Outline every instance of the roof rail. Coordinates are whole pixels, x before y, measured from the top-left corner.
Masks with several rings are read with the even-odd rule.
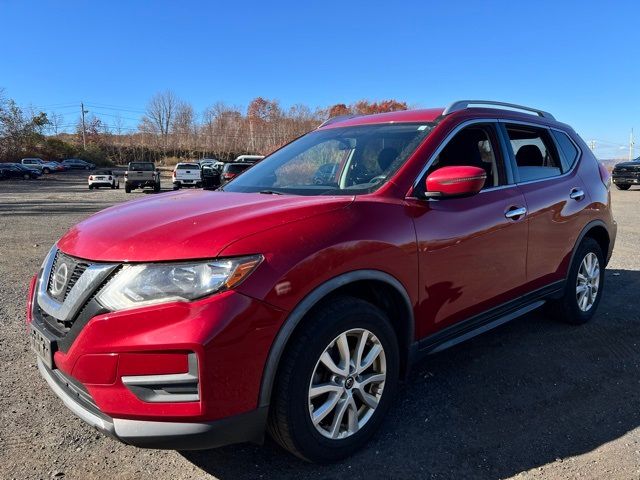
[[[482,106],[482,105],[503,107],[537,114],[538,116],[552,120],[556,118],[551,114],[542,110],[515,104],[495,101],[475,100],[461,100],[451,103],[443,112],[443,116],[462,110],[469,108],[472,105],[477,105]]]
[[[337,122],[357,117],[362,115],[354,114],[348,114],[344,115],[341,115],[329,118],[318,126],[317,128],[320,128]]]

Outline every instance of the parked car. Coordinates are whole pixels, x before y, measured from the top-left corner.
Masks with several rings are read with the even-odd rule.
[[[120,189],[120,184],[119,177],[111,170],[99,170],[94,173],[88,177],[88,187],[91,191],[93,189],[97,189],[100,187],[108,187],[112,189]]]
[[[210,162],[202,163],[201,167],[202,185],[204,189],[209,189],[209,190],[217,188],[221,182],[221,173],[224,166],[224,162],[215,161],[217,162]]]
[[[611,210],[609,175],[575,131],[542,110],[496,102],[458,101],[448,107],[333,119],[282,148],[217,191],[178,192],[112,207],[78,224],[53,246],[30,287],[27,319],[40,373],[71,410],[94,427],[130,445],[160,448],[194,449],[262,439],[266,431],[287,450],[306,460],[324,462],[340,459],[361,448],[380,426],[402,379],[412,363],[545,305],[549,314],[572,325],[586,323],[594,314],[603,295],[604,270],[614,247],[617,228]],[[312,180],[318,168],[327,162],[339,164],[335,185],[318,185]]]
[[[640,157],[632,161],[619,163],[615,165],[612,174],[612,180],[618,190],[627,190],[634,185],[640,185]]]
[[[218,159],[214,158],[205,158],[201,159],[197,162],[201,167],[206,164],[211,164],[220,163],[220,161]]]
[[[43,175],[41,171],[35,168],[31,168],[17,163],[5,163],[0,167],[3,171],[3,178],[22,178],[27,180],[32,179],[36,179]]]
[[[161,189],[160,173],[153,162],[130,162],[124,175],[125,185],[125,192],[130,193],[133,189],[149,187],[153,188],[154,192],[158,193]]]
[[[228,163],[224,165],[221,171],[221,177],[220,184],[223,185],[231,180],[241,173],[253,166],[253,163],[247,162],[242,163]]]
[[[239,155],[234,161],[234,163],[256,163],[260,161],[265,158],[265,156],[259,155]]]
[[[60,163],[71,170],[76,169],[87,170],[91,170],[95,168],[95,164],[79,159],[66,159]]]
[[[64,169],[59,166],[56,162],[46,162],[39,158],[25,158],[21,160],[21,164],[30,168],[38,170],[45,174],[48,174],[54,172],[63,171]]]
[[[183,187],[194,187],[198,188],[202,187],[202,179],[200,165],[196,163],[189,163],[183,162],[176,165],[172,173],[173,190],[177,190]]]
[[[50,161],[49,163],[53,165],[56,172],[63,172],[69,170],[69,167],[64,165],[60,162],[56,161]]]

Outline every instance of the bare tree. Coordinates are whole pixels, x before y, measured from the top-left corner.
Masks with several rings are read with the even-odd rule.
[[[48,116],[49,121],[50,125],[50,129],[54,135],[58,135],[59,132],[63,124],[64,120],[63,115],[53,112],[51,112]]]
[[[172,91],[168,90],[163,92],[155,94],[148,103],[145,114],[142,119],[142,125],[144,130],[159,134],[161,138],[163,151],[166,153],[170,130],[179,101],[175,94]]]

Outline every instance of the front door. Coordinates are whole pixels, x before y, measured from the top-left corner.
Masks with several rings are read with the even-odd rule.
[[[484,168],[487,173],[487,180],[482,192],[470,197],[435,200],[408,200],[413,213],[419,251],[419,278],[421,294],[417,318],[417,336],[422,338],[522,295],[526,277],[528,219],[522,209],[526,206],[524,196],[516,185],[509,183],[503,154],[500,148],[495,125],[491,123],[470,125],[457,133],[442,149],[425,175],[443,166],[468,165]]]

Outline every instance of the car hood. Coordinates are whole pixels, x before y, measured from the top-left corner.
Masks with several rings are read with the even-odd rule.
[[[348,206],[354,200],[353,196],[301,196],[222,192],[198,190],[155,195],[109,208],[92,216],[75,226],[58,241],[58,248],[69,255],[93,261],[135,262],[146,261],[167,261],[216,257],[229,244],[247,236],[278,226]]]
[[[627,162],[617,163],[615,166],[615,168],[621,167],[625,167],[630,168],[628,167],[640,169],[640,161],[630,161],[632,162]]]

